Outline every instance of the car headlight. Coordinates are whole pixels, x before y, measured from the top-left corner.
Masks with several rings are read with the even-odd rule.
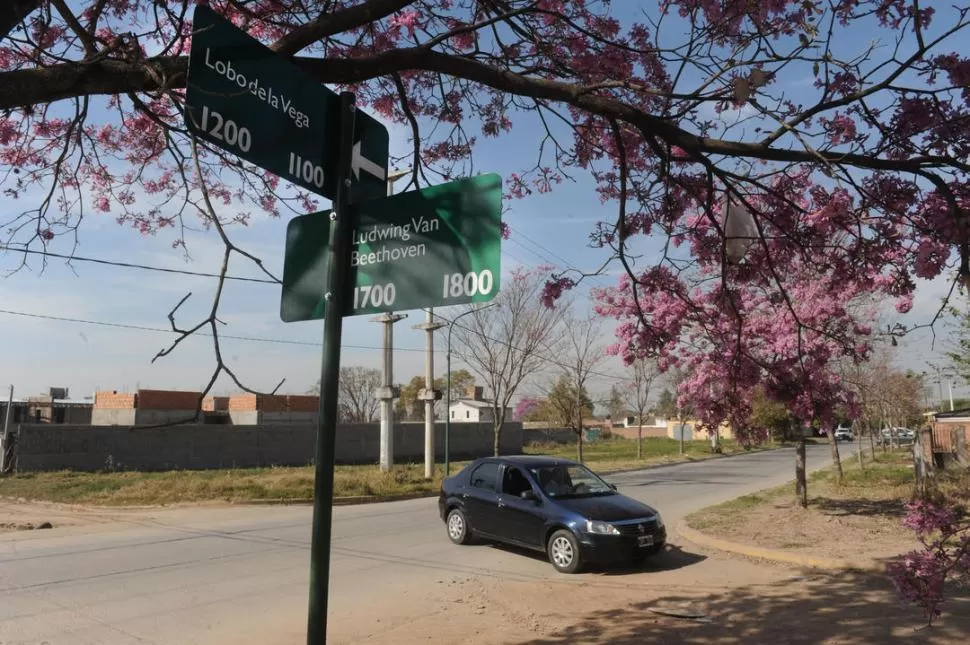
[[[587,520],[586,523],[586,532],[591,534],[612,535],[619,535],[620,533],[616,527],[606,522],[599,521]]]
[[[664,522],[662,517],[660,513],[656,512],[655,516],[657,523],[658,528],[660,528],[664,527]]]

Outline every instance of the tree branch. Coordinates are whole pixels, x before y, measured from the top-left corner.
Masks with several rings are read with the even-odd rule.
[[[441,73],[477,82],[497,90],[517,95],[562,102],[604,117],[629,123],[646,135],[656,136],[691,153],[812,164],[826,162],[876,170],[915,172],[926,168],[951,167],[970,173],[970,164],[951,158],[921,154],[901,160],[861,154],[776,148],[765,144],[716,139],[693,134],[668,121],[611,97],[593,94],[583,85],[530,77],[490,66],[472,59],[431,51],[422,46],[392,51],[372,57],[350,60],[302,58],[293,60],[323,83],[352,84],[406,70],[420,70]],[[0,110],[39,104],[85,95],[167,90],[185,87],[188,57],[156,57],[136,62],[104,60],[89,64],[73,63],[0,73]]]
[[[11,0],[7,2],[0,4],[0,38],[6,37],[12,30],[23,22],[29,14],[38,8],[41,4],[39,0]]]

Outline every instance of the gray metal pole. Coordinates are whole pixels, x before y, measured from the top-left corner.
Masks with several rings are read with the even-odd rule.
[[[450,421],[451,417],[450,411],[451,397],[451,340],[453,328],[456,322],[462,317],[478,311],[497,306],[499,303],[494,302],[476,309],[470,309],[452,319],[448,326],[446,358],[446,407],[445,411],[446,419],[445,426],[444,449],[445,477],[449,476],[450,472],[450,433],[451,425]]]
[[[307,640],[308,645],[326,645],[327,639],[328,600],[331,550],[333,482],[341,342],[348,269],[352,244],[352,224],[349,209],[353,138],[356,113],[355,96],[349,92],[341,92],[340,97],[340,134],[337,161],[337,186],[333,201],[329,242],[330,253],[327,292],[327,310],[324,322],[319,408],[316,440],[314,494],[311,537]]]
[[[446,399],[445,412],[444,460],[445,477],[450,476],[450,422],[451,416],[450,412],[451,396],[451,333],[454,322],[453,320],[448,329],[446,359],[446,380],[445,395]]]

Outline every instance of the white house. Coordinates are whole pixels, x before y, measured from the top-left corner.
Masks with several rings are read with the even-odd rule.
[[[479,386],[468,387],[467,396],[452,403],[449,410],[450,421],[454,423],[492,423],[494,415],[493,403],[483,398],[483,388]],[[506,419],[511,420],[512,414],[511,408],[506,408]]]
[[[493,411],[491,402],[466,399],[467,400],[460,400],[452,404],[449,411],[451,423],[464,422],[470,423],[493,422]]]

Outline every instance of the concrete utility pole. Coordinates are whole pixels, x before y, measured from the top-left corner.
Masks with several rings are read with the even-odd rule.
[[[384,323],[383,362],[383,385],[375,391],[375,395],[380,401],[380,454],[379,459],[381,471],[385,472],[389,471],[393,464],[393,439],[393,400],[399,396],[401,390],[393,385],[393,324],[407,317],[406,314],[395,314],[388,312],[369,319],[374,322]],[[394,195],[394,182],[410,174],[412,169],[408,169],[390,172],[387,177],[387,196]]]
[[[393,385],[393,324],[407,317],[407,314],[396,314],[388,312],[369,319],[373,322],[378,322],[384,324],[383,361],[383,385],[375,391],[375,395],[380,401],[380,469],[384,472],[388,472],[393,464],[393,400],[399,396],[400,390]]]
[[[442,397],[441,391],[434,388],[434,352],[433,337],[434,331],[445,326],[445,323],[434,323],[433,308],[427,310],[426,322],[412,328],[426,331],[426,363],[425,386],[418,394],[418,399],[424,401],[425,407],[425,478],[431,480],[434,476],[435,452],[435,430],[434,403]]]
[[[9,391],[8,402],[5,412],[2,437],[0,437],[0,475],[4,474],[7,468],[6,457],[10,441],[9,426],[11,418],[14,390],[14,386],[10,384]]]

